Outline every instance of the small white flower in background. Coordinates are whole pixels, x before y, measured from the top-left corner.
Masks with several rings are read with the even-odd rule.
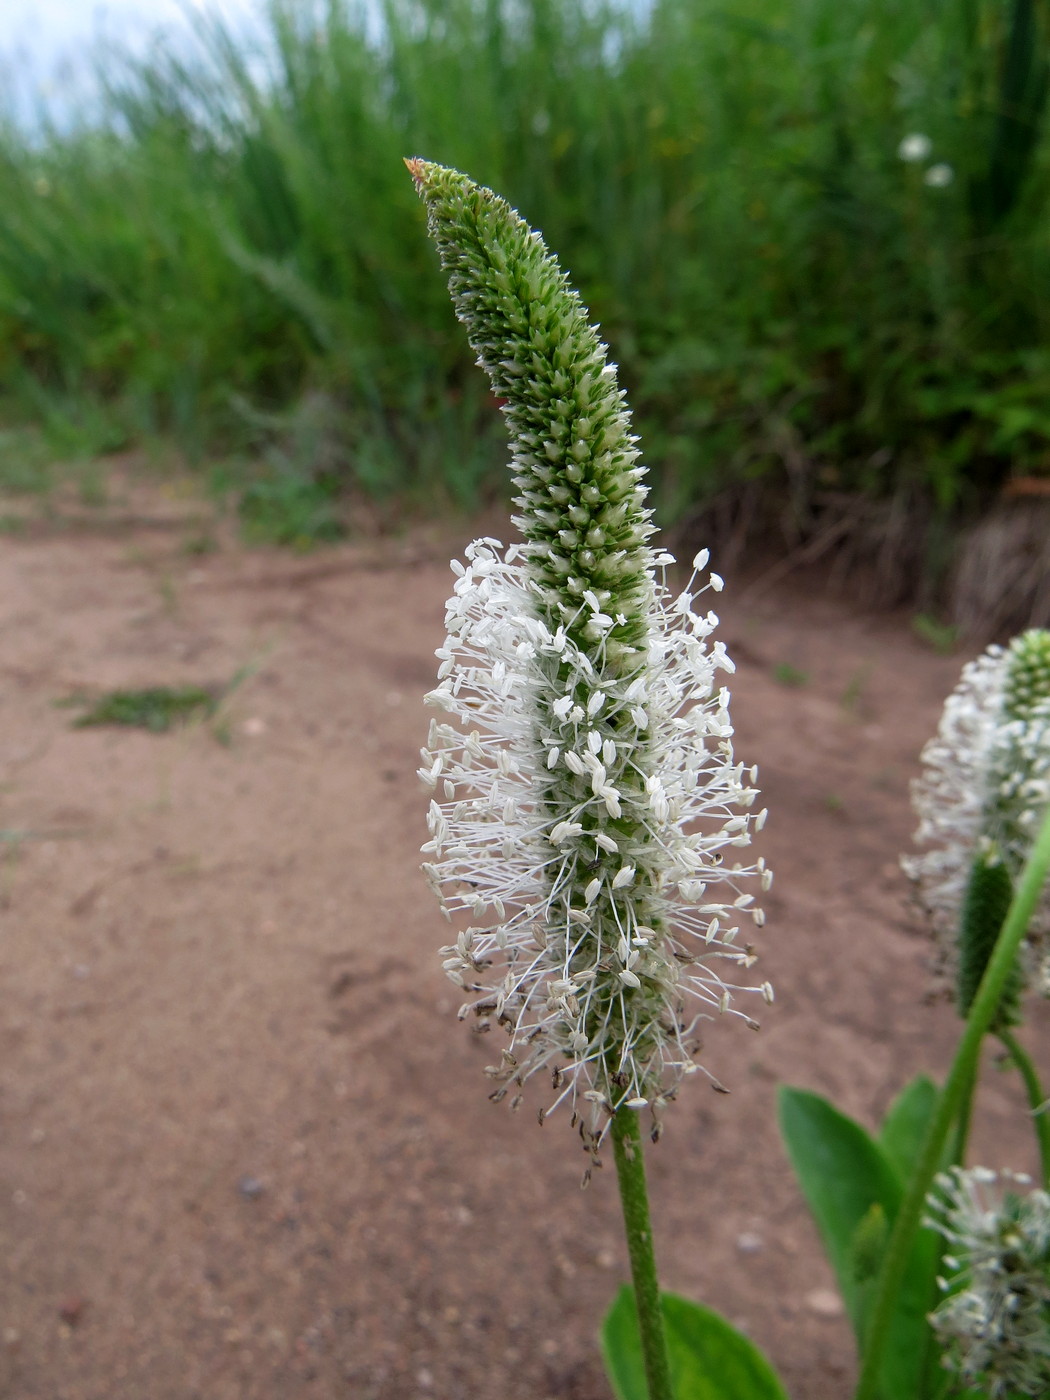
[[[954,178],[954,171],[949,164],[941,162],[930,166],[925,172],[923,178],[925,184],[932,188],[944,188],[951,184]]]
[[[1009,1396],[1045,1396],[1050,1390],[1050,1195],[1039,1189],[1020,1194],[1015,1188],[1031,1186],[1029,1177],[977,1167],[967,1170],[956,1167],[936,1178],[936,1188],[928,1198],[929,1224],[949,1242],[945,1262],[953,1276],[938,1281],[946,1297],[929,1319],[945,1349],[944,1364],[970,1386],[977,1386],[993,1400]]]
[[[1050,801],[1050,631],[1035,628],[1015,638],[1007,648],[992,646],[964,668],[961,679],[945,705],[937,735],[922,753],[923,772],[913,785],[913,804],[921,822],[914,839],[930,849],[902,861],[942,942],[942,959],[950,967],[956,958],[955,940],[971,870],[978,856],[990,863],[1002,863],[1013,881],[1021,872]],[[1044,996],[1050,995],[1050,889],[1043,896],[1031,920],[1021,962],[1027,984]]]
[[[904,137],[899,144],[897,153],[899,158],[906,163],[918,163],[926,160],[932,152],[932,143],[929,137],[921,133],[913,133]]]
[[[723,588],[702,551],[684,590],[676,594],[665,581],[672,557],[646,543],[653,533],[626,409],[604,349],[555,261],[505,202],[455,172],[411,161],[459,313],[497,394],[506,399],[524,541],[506,548],[491,538],[472,543],[448,604],[437,688],[427,700],[444,714],[433,722],[420,775],[433,787],[425,870],[449,918],[465,925],[443,952],[446,973],[468,993],[460,1014],[505,1030],[510,1041],[488,1072],[496,1084],[491,1097],[520,1103],[524,1083],[541,1072],[553,1087],[553,1107],[567,1100],[587,1146],[595,1150],[617,1110],[663,1106],[695,1065],[701,1021],[737,1011],[732,998],[744,990],[772,999],[772,988],[740,985],[756,957],[741,927],[764,922],[748,886],[768,888],[771,877],[762,860],[742,865],[738,856],[766,815],[753,813],[755,772],[734,759],[727,690],[719,680],[734,669],[722,643],[710,640],[718,618],[693,606],[702,593]]]

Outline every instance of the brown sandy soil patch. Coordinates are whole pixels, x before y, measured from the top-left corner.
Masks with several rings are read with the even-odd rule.
[[[450,576],[446,560],[468,533],[353,544],[304,557],[227,545],[206,557],[187,556],[185,527],[144,510],[117,529],[31,534],[0,546],[0,815],[4,855],[0,885],[0,1391],[9,1400],[274,1400],[316,1396],[377,1400],[598,1400],[609,1395],[594,1345],[599,1319],[627,1269],[609,1168],[581,1195],[582,1153],[567,1123],[488,1104],[482,1069],[493,1049],[454,1022],[456,995],[437,968],[444,926],[417,870],[426,801],[414,775]],[[779,1081],[814,1087],[871,1124],[913,1071],[943,1072],[955,1030],[950,1008],[926,1005],[928,946],[895,863],[912,830],[906,786],[961,662],[932,654],[896,619],[859,616],[841,601],[794,586],[752,600],[731,581],[721,630],[738,662],[734,704],[740,756],[756,761],[772,816],[762,841],[776,872],[761,965],[778,990],[760,1035],[730,1025],[710,1033],[707,1062],[733,1095],[690,1083],[649,1161],[665,1284],[719,1308],[769,1350],[796,1400],[846,1396],[854,1366],[847,1326],[826,1294],[832,1281],[776,1137],[773,1094]],[[213,721],[168,734],[73,728],[61,697],[118,686],[226,682],[243,666],[256,668]],[[1002,1078],[986,1093],[979,1152],[991,1164],[1032,1165],[1014,1086]],[[805,685],[784,685],[783,663],[805,673]]]

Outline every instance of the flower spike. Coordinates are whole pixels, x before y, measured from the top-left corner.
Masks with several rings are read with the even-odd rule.
[[[938,733],[923,751],[923,773],[913,786],[913,802],[921,821],[915,839],[929,848],[923,854],[902,861],[941,941],[941,963],[955,975],[959,1011],[966,1016],[1021,870],[1050,802],[1050,631],[1035,628],[1015,638],[1006,648],[993,646],[964,668],[959,684],[946,703]],[[1018,997],[1025,984],[1044,996],[1050,995],[1050,891],[1046,892],[1030,923],[1017,981],[1004,998],[999,1024],[1016,1022]]]
[[[722,589],[702,552],[684,592],[674,595],[665,578],[673,557],[651,547],[652,525],[629,416],[605,348],[555,258],[505,201],[456,172],[415,159],[407,163],[419,189],[460,320],[503,408],[510,435],[521,544],[482,539],[469,546],[448,604],[433,722],[420,774],[432,789],[425,870],[458,934],[443,951],[445,971],[467,994],[461,1014],[504,1029],[511,1039],[489,1071],[495,1100],[510,1094],[516,1107],[526,1081],[542,1072],[553,1086],[553,1107],[567,1100],[588,1148],[595,1149],[620,1108],[662,1108],[695,1064],[701,1020],[737,1011],[734,994],[748,989],[771,1001],[772,988],[739,987],[738,978],[755,960],[740,923],[763,923],[748,885],[771,882],[763,861],[743,866],[737,856],[765,815],[752,813],[755,774],[734,759],[727,693],[718,676],[734,670],[722,644],[709,640],[718,618],[692,608],[701,594]]]
[[[943,1235],[950,1249],[943,1262],[953,1273],[938,1282],[946,1297],[929,1319],[946,1350],[944,1362],[969,1387],[977,1387],[994,1400],[1023,1396],[1045,1396],[1050,1386],[1050,1196],[1040,1189],[1019,1193],[1015,1188],[1030,1186],[1030,1179],[1016,1173],[955,1167],[936,1178],[937,1190],[928,1197],[929,1225]]]

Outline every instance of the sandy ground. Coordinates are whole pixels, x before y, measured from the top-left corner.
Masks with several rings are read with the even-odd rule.
[[[268,1400],[310,1396],[381,1400],[601,1400],[609,1395],[594,1342],[600,1317],[626,1272],[610,1166],[581,1194],[583,1156],[566,1122],[488,1104],[482,1068],[492,1049],[455,1022],[456,995],[437,967],[444,926],[417,870],[426,801],[415,774],[453,553],[469,539],[469,526],[346,545],[306,556],[232,546],[194,556],[195,508],[164,497],[113,508],[91,527],[41,529],[0,544],[0,929],[0,1394],[7,1400]],[[854,1368],[848,1328],[775,1131],[773,1094],[779,1081],[814,1087],[871,1124],[912,1071],[943,1072],[955,1032],[950,1007],[926,1004],[928,945],[896,863],[912,829],[906,786],[962,659],[936,656],[909,632],[906,618],[860,617],[843,602],[795,583],[758,592],[735,580],[721,601],[722,633],[739,665],[734,693],[739,755],[757,763],[771,817],[762,848],[777,871],[760,965],[778,991],[759,1036],[729,1024],[711,1031],[706,1059],[732,1096],[690,1083],[650,1159],[657,1239],[666,1285],[718,1307],[767,1349],[796,1400],[846,1396]],[[164,735],[111,728],[76,730],[57,699],[118,686],[227,681],[243,666],[254,669],[213,721]],[[992,1165],[1031,1165],[1013,1085],[995,1078],[985,1097],[977,1154]]]

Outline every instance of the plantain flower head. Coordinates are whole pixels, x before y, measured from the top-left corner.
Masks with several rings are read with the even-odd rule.
[[[422,196],[458,315],[502,405],[511,438],[520,543],[475,540],[455,572],[437,688],[427,698],[436,711],[420,773],[432,789],[425,870],[458,934],[443,951],[445,971],[467,994],[461,1013],[510,1037],[490,1073],[494,1098],[521,1102],[524,1084],[539,1073],[553,1086],[551,1108],[567,1100],[587,1146],[596,1149],[614,1113],[623,1108],[661,1108],[696,1065],[701,1021],[725,1014],[753,1021],[733,1003],[738,991],[773,999],[770,986],[740,985],[756,958],[744,929],[763,923],[753,890],[772,879],[762,860],[742,864],[742,853],[766,814],[755,811],[755,772],[734,759],[725,677],[734,669],[722,643],[711,639],[717,619],[701,599],[723,587],[703,550],[683,591],[668,586],[669,553],[655,548],[636,443],[613,367],[577,295],[537,234],[500,198],[453,171],[418,160],[407,162]]]
[[[930,1217],[927,1223],[942,1234],[950,1247],[944,1261],[954,1276],[938,1281],[946,1297],[929,1319],[945,1349],[944,1362],[967,1385],[996,1400],[1020,1396],[1045,1396],[1050,1390],[1050,1196],[1043,1190],[1016,1191],[1031,1184],[1026,1176],[978,1167],[966,1170],[957,1167],[937,1177],[937,1189],[928,1199]]]
[[[948,968],[961,962],[956,939],[969,894],[971,906],[998,877],[1003,893],[999,903],[999,923],[1050,801],[1050,632],[1035,628],[1015,638],[1006,648],[993,646],[964,668],[960,681],[945,705],[937,736],[924,748],[922,774],[913,787],[913,802],[921,821],[915,839],[929,849],[903,862],[942,942],[942,960]],[[1046,891],[1033,917],[1022,954],[1022,979],[1042,996],[1050,995],[1050,893]],[[984,970],[980,957],[973,976]]]

